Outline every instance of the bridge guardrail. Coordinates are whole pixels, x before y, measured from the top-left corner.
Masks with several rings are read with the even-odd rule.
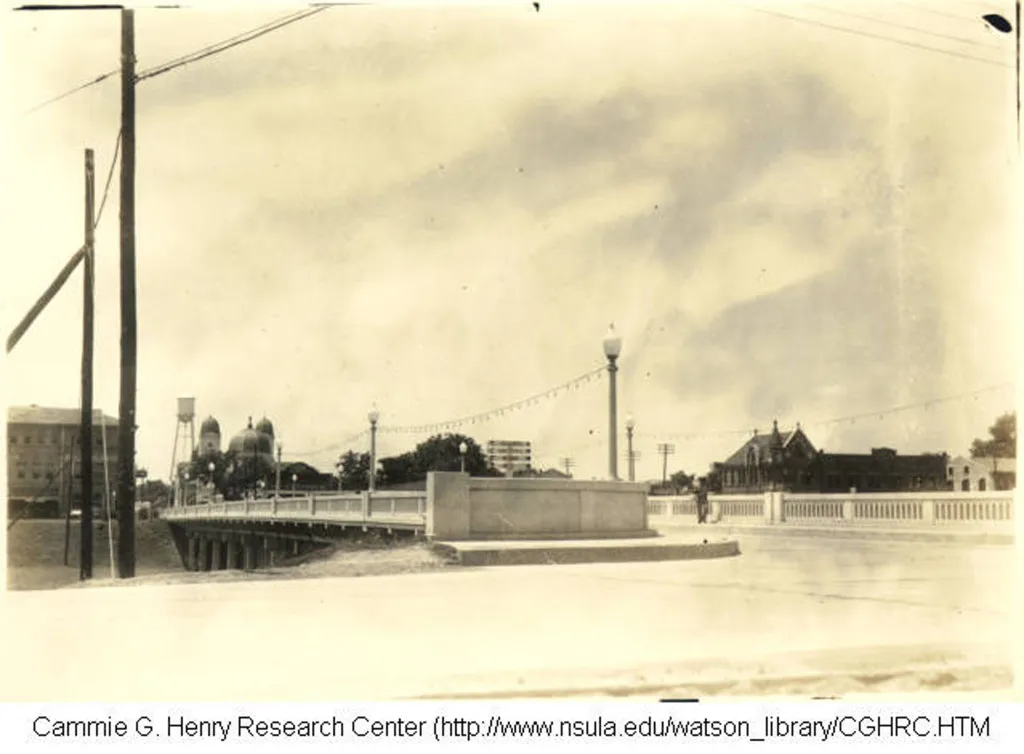
[[[426,520],[426,492],[399,492],[314,495],[303,497],[284,497],[220,502],[169,508],[164,511],[162,517],[167,521],[224,520],[278,521],[299,523],[382,524],[386,525],[423,526]]]
[[[861,493],[801,493],[769,492],[759,495],[709,495],[712,520],[735,520],[738,524],[754,520],[766,523],[785,522],[825,525],[916,525],[946,527],[978,527],[1011,528],[1014,520],[1014,491],[984,492],[927,491],[923,492]],[[651,497],[648,504],[649,515],[657,517],[697,517],[694,495],[668,497]]]

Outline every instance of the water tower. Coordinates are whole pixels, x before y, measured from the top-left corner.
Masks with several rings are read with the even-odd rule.
[[[172,485],[177,488],[178,465],[181,461],[186,463],[190,461],[195,447],[195,429],[194,425],[195,411],[195,397],[179,397],[177,401],[177,420],[169,480]],[[181,447],[187,442],[187,447]]]

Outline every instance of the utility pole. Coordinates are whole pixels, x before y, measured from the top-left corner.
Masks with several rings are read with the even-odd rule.
[[[120,261],[121,350],[119,420],[118,434],[119,446],[116,501],[118,517],[118,573],[121,579],[135,576],[135,529],[134,512],[135,498],[134,477],[136,416],[137,346],[135,248],[135,85],[134,10],[122,9],[121,53],[122,57],[121,86],[122,91],[120,197]]]
[[[675,452],[675,448],[673,444],[663,443],[657,445],[658,452],[663,456],[663,478],[662,483],[663,485],[667,483],[667,457]]]
[[[80,576],[80,580],[92,579],[93,572],[93,532],[92,503],[93,440],[92,436],[93,372],[93,337],[94,291],[93,278],[95,217],[94,204],[94,154],[92,149],[85,149],[85,253],[83,259],[83,337],[81,379],[82,394],[81,401],[81,457]]]

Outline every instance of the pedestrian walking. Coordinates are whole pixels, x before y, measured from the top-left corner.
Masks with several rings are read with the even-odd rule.
[[[703,479],[698,479],[696,483],[696,488],[695,497],[698,520],[698,524],[703,524],[707,523],[708,507],[708,499],[706,486]]]

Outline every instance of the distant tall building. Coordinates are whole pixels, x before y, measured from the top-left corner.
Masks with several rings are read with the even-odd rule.
[[[69,496],[73,508],[79,508],[81,501],[81,450],[79,444],[81,409],[42,407],[33,405],[26,407],[9,407],[7,421],[8,451],[7,455],[8,505],[11,511],[32,502],[34,514],[56,516],[66,512]],[[106,464],[110,480],[115,477],[118,452],[118,420],[95,409],[93,417],[93,480],[92,501],[95,506],[104,503],[104,424],[106,436]]]
[[[487,444],[487,459],[489,464],[506,475],[510,475],[518,471],[524,471],[530,468],[532,464],[531,443],[526,441],[491,440]]]

